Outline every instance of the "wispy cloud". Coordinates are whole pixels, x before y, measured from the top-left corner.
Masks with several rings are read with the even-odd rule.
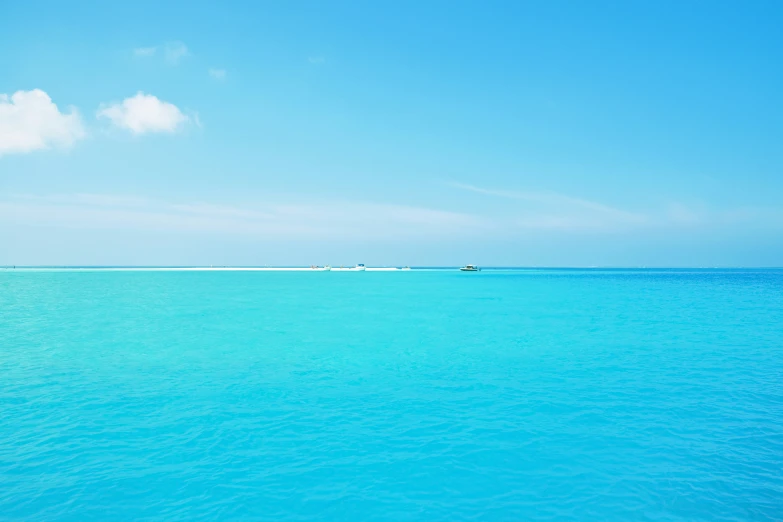
[[[669,202],[661,206],[643,211],[629,211],[586,199],[548,191],[521,191],[489,189],[462,183],[447,183],[452,187],[478,194],[520,202],[504,215],[503,221],[510,226],[523,230],[540,230],[609,232],[634,230],[638,231],[658,229],[674,230],[701,229],[712,227],[737,226],[753,226],[779,229],[783,226],[783,209],[751,207],[740,207],[715,209],[701,203]]]
[[[226,71],[223,69],[210,68],[208,71],[209,76],[219,81],[223,81],[226,77]]]
[[[247,207],[200,202],[176,203],[144,198],[110,195],[88,194],[42,196],[22,195],[0,200],[0,220],[6,223],[86,229],[125,229],[249,235],[255,237],[279,237],[295,239],[354,238],[369,240],[376,239],[438,237],[448,236],[457,237],[478,232],[489,224],[475,216],[427,208],[400,205],[350,201],[331,201],[316,203],[260,203]]]
[[[167,42],[163,48],[165,59],[170,65],[178,65],[181,60],[190,54],[187,47],[184,43],[177,41],[172,42]]]
[[[549,191],[516,191],[489,189],[462,183],[448,183],[452,187],[484,195],[528,203],[517,209],[521,215],[513,220],[522,226],[528,228],[572,228],[576,229],[593,228],[613,228],[650,223],[650,217],[642,213],[627,211],[598,202]]]
[[[157,47],[144,47],[140,48],[136,48],[133,52],[135,57],[147,57],[154,56],[157,52]]]
[[[483,188],[461,183],[451,183],[450,185],[454,187],[482,194],[495,196],[510,199],[558,205],[569,205],[575,207],[609,214],[622,215],[629,217],[641,217],[640,215],[622,210],[600,203],[554,192],[544,191],[516,191],[496,190]]]
[[[147,198],[133,196],[81,193],[73,194],[58,194],[44,195],[16,194],[7,201],[12,201],[25,202],[33,204],[70,205],[92,206],[99,207],[142,207],[148,205],[151,201]]]
[[[138,58],[148,58],[156,56],[160,51],[166,63],[173,66],[178,65],[182,59],[190,55],[188,48],[183,42],[177,41],[170,41],[158,46],[140,47],[133,50],[134,56]]]
[[[678,202],[671,202],[666,207],[663,213],[665,219],[675,224],[685,226],[690,226],[702,224],[709,219],[709,212],[701,205],[697,207],[693,205],[688,205]]]

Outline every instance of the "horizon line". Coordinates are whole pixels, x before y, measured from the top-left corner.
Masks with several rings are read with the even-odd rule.
[[[354,268],[356,265],[226,265],[129,265],[18,265],[6,264],[0,266],[1,270],[26,269],[146,269],[178,269],[201,270],[233,269],[237,270],[248,269],[274,270],[279,269],[295,269],[308,270],[321,269],[328,266],[334,269]],[[623,270],[673,270],[682,269],[705,270],[746,269],[775,270],[782,270],[783,266],[722,265],[712,266],[680,265],[655,265],[651,266],[641,265],[633,266],[613,265],[482,265],[476,265],[485,270],[600,270],[604,269]],[[425,270],[447,270],[460,268],[464,265],[367,265],[367,269],[400,269],[405,268]]]

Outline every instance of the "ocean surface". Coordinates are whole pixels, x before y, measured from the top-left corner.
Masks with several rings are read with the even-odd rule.
[[[712,521],[783,520],[783,270],[626,270],[418,271],[387,273],[76,271],[0,269],[0,520],[59,521],[111,520],[180,521],[247,520],[467,520]]]

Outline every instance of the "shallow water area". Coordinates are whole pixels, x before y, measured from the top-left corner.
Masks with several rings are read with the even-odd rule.
[[[450,270],[371,271],[346,274],[300,271],[82,269],[0,270],[0,519],[21,520],[324,520],[780,520],[783,503],[783,270],[485,270],[474,274]]]

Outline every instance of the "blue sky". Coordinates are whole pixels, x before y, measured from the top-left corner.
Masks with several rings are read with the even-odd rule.
[[[589,266],[783,266],[783,3],[767,2],[159,2],[6,2],[0,22],[0,235],[0,264],[367,264],[452,265],[469,262],[491,265]]]

